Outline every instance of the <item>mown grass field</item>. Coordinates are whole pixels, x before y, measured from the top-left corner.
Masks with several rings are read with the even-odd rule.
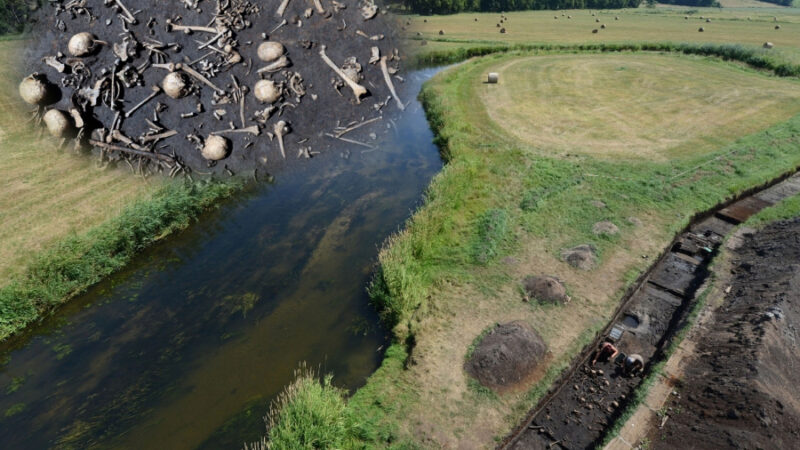
[[[444,16],[405,16],[403,20],[410,39],[409,50],[416,54],[439,50],[447,50],[471,44],[507,45],[512,44],[576,44],[597,43],[616,44],[633,42],[644,43],[657,42],[734,43],[760,48],[766,41],[775,44],[771,54],[796,64],[800,63],[800,45],[796,39],[800,34],[800,8],[765,7],[761,8],[699,8],[670,6],[653,9],[641,8],[633,10],[570,10],[562,12],[550,11],[526,11],[505,13],[509,20],[500,25],[508,31],[502,35],[497,26],[500,16],[495,13],[467,13]],[[702,33],[697,30],[701,27],[706,30]],[[600,29],[604,23],[607,29]],[[599,29],[595,35],[593,29]]]
[[[496,14],[409,18],[412,50],[420,60],[455,61],[465,48],[537,43],[572,46],[558,50],[507,51],[471,60],[438,75],[425,86],[421,97],[448,164],[430,185],[424,204],[400,232],[391,238],[380,254],[381,271],[370,290],[393,328],[394,340],[380,369],[348,401],[344,427],[305,420],[305,426],[345,434],[346,448],[490,448],[523,417],[572,359],[607,321],[625,289],[647,268],[692,215],[800,165],[800,111],[791,101],[800,91],[800,81],[713,57],[662,52],[618,52],[578,47],[599,38],[607,43],[714,42],[759,47],[767,38],[774,43],[772,15],[784,21],[778,33],[791,28],[780,45],[781,53],[758,50],[749,54],[799,63],[797,9],[699,11],[691,16],[712,16],[710,25],[695,18],[684,23],[682,10],[604,11],[600,16],[626,24],[616,33],[591,34],[593,19],[588,11],[570,12],[585,18],[566,25],[551,12],[508,13],[507,35],[497,33]],[[463,370],[465,357],[481,332],[494,323],[524,319],[541,333],[551,352],[536,380],[518,390],[500,395],[478,386]],[[564,282],[572,299],[565,307],[524,302],[520,290],[520,279],[530,274],[552,274]],[[560,250],[587,242],[598,248],[599,266],[586,273],[561,261]],[[619,226],[619,235],[595,235],[592,225],[605,219]],[[482,83],[489,71],[501,71],[500,86]],[[712,25],[721,34],[697,33],[696,27]]]
[[[0,69],[0,147],[2,174],[0,181],[0,280],[0,286],[7,284],[12,276],[22,273],[35,254],[60,239],[74,233],[80,233],[120,214],[123,208],[136,200],[149,198],[161,185],[161,181],[155,179],[146,181],[121,171],[96,169],[90,159],[73,154],[72,148],[58,149],[57,143],[47,137],[41,137],[27,121],[30,108],[21,101],[18,94],[18,84],[24,75],[20,71],[19,54],[26,41],[0,41],[0,60],[5,62]]]

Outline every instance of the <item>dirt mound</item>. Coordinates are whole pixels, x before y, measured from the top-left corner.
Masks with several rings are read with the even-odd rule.
[[[546,345],[538,333],[524,322],[516,321],[503,324],[499,324],[486,335],[474,351],[466,365],[467,372],[474,377],[484,386],[494,389],[500,389],[513,387],[524,380],[532,374],[546,355],[547,349]]]
[[[597,259],[596,256],[596,250],[594,246],[587,244],[583,244],[569,249],[563,250],[561,254],[562,259],[573,267],[583,270],[591,270],[596,264]]]
[[[523,281],[523,285],[526,295],[529,299],[536,299],[542,301],[558,303],[565,303],[569,301],[569,297],[563,284],[556,278],[549,276],[528,276]]]
[[[596,235],[615,235],[619,233],[619,229],[616,225],[609,221],[602,221],[594,224],[592,229],[592,233]]]
[[[652,439],[656,448],[684,448],[689,441],[694,448],[796,448],[800,438],[800,396],[796,388],[800,382],[800,350],[796,344],[800,331],[800,219],[771,225],[754,235],[748,237],[733,254],[731,287],[721,307],[714,311],[712,319],[700,329],[695,356],[686,368],[680,395],[671,406],[673,413],[663,429],[654,431]]]

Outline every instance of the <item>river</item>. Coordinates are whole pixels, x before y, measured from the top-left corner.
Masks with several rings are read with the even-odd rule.
[[[293,380],[293,372],[301,362],[335,376],[335,384],[351,390],[361,386],[380,363],[388,332],[382,328],[365,291],[381,243],[408,218],[442,163],[420,103],[413,99],[394,129],[376,150],[363,152],[361,147],[337,150],[276,175],[275,183],[258,185],[202,217],[199,223],[141,253],[128,267],[90,289],[37,326],[0,347],[0,439],[3,448],[91,447],[192,449],[197,448],[236,448],[265,434],[263,419],[271,399]],[[438,68],[408,73],[403,91],[410,100]]]

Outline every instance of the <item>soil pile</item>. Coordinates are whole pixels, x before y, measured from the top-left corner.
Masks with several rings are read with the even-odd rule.
[[[562,304],[568,302],[569,298],[566,292],[564,285],[556,278],[549,276],[528,276],[523,281],[523,285],[526,295],[530,299],[534,299],[542,301]]]
[[[597,258],[596,257],[596,250],[594,246],[587,244],[583,244],[572,248],[562,251],[561,255],[563,260],[574,267],[583,270],[590,270],[595,267]]]
[[[609,221],[602,221],[594,224],[592,230],[593,234],[598,235],[615,235],[619,233],[619,229],[616,225]]]
[[[474,377],[484,386],[494,389],[500,389],[513,387],[533,374],[535,370],[546,355],[547,349],[546,345],[538,333],[524,322],[516,321],[503,324],[499,324],[486,335],[474,351],[466,365],[467,372]]]
[[[800,350],[798,346],[800,319],[800,219],[773,224],[745,239],[744,244],[733,255],[731,288],[722,305],[700,332],[695,358],[686,367],[680,398],[671,405],[674,413],[662,430],[657,430],[652,440],[656,448],[686,448],[688,442],[692,448],[795,448],[800,440],[800,395],[797,390],[800,380]]]
[[[398,114],[404,107],[390,83],[400,86],[399,51],[394,47],[391,22],[372,0],[329,2],[288,2],[260,3],[248,0],[163,2],[156,0],[88,0],[78,1],[52,0],[39,9],[25,60],[28,73],[37,73],[32,81],[45,83],[54,98],[36,102],[38,120],[53,109],[70,123],[68,133],[50,129],[51,134],[73,141],[76,149],[92,150],[105,163],[128,165],[144,175],[151,173],[253,173],[257,167],[267,170],[299,158],[310,158],[336,144],[372,148],[380,134],[388,132],[384,113]],[[216,149],[207,145],[212,136],[219,136]]]

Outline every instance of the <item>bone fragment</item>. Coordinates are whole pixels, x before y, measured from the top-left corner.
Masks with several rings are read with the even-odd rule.
[[[88,140],[91,145],[109,150],[141,156],[153,159],[156,159],[170,163],[176,163],[175,159],[167,155],[151,152],[123,147],[105,143],[105,142],[93,140]]]
[[[352,80],[325,54],[326,46],[321,44],[320,49],[320,55],[325,63],[334,70],[339,77],[350,87],[354,94],[358,104],[360,104],[360,98],[367,93],[367,89]]]
[[[145,136],[140,140],[144,143],[166,139],[175,135],[179,133],[174,130],[169,130],[158,134],[151,135]]]
[[[277,17],[282,17],[289,3],[289,0],[282,0],[282,1],[278,8],[276,12]]]
[[[129,118],[132,114],[148,102],[160,94],[162,91],[160,87],[156,85],[152,87],[153,92],[138,104],[131,108],[131,110],[127,111],[124,115],[125,118]]]
[[[253,125],[245,128],[234,129],[222,130],[210,133],[216,135],[218,134],[237,133],[248,133],[256,136],[260,135],[261,130],[257,125]]]
[[[261,74],[262,73],[272,73],[277,72],[284,68],[289,66],[290,61],[286,55],[283,55],[275,61],[266,66],[262,68],[257,70],[257,73]]]
[[[405,106],[401,101],[396,92],[390,77],[386,61],[386,56],[382,56],[380,60],[381,69],[383,73],[384,79],[388,87],[398,106],[401,110],[405,110]]]
[[[283,159],[286,159],[283,136],[289,132],[289,128],[287,123],[282,120],[277,122],[274,126],[273,130],[278,139],[281,153]]]

